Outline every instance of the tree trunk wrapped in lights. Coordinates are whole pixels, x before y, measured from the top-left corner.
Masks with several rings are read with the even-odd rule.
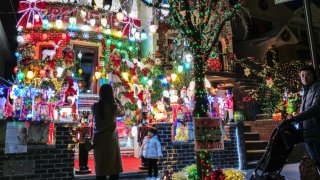
[[[208,117],[208,108],[207,95],[204,83],[206,61],[212,57],[217,57],[219,53],[216,48],[220,36],[223,32],[225,25],[238,15],[247,29],[244,18],[244,14],[247,13],[240,5],[244,2],[240,0],[233,1],[229,5],[229,1],[221,0],[164,0],[160,3],[153,3],[149,0],[140,0],[147,6],[156,8],[159,13],[160,20],[164,20],[170,24],[173,29],[178,29],[183,36],[185,38],[189,41],[191,50],[192,50],[194,57],[194,68],[195,90],[195,102],[194,117]],[[197,153],[197,161],[198,175],[204,179],[209,178],[211,170],[210,161],[210,153],[206,152]]]

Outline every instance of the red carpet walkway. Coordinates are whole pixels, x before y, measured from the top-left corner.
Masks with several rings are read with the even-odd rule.
[[[133,157],[122,157],[122,163],[124,171],[125,172],[133,172],[140,171],[139,167],[141,163],[141,160]],[[95,174],[94,161],[92,159],[88,161],[88,165],[91,170],[92,170],[91,174]],[[79,164],[78,160],[75,160],[75,168],[76,170],[79,169]]]

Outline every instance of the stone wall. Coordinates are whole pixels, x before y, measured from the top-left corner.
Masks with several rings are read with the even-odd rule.
[[[72,140],[72,129],[75,124],[55,124],[56,140],[55,145],[28,145],[28,153],[10,154],[4,154],[4,146],[2,145],[0,149],[0,179],[3,180],[34,179],[63,180],[74,179],[74,143]],[[21,166],[20,170],[13,170],[15,169],[20,169],[13,166]],[[23,170],[21,169],[29,169],[29,171]]]
[[[158,129],[164,157],[159,161],[159,170],[168,170],[176,172],[181,170],[185,167],[196,163],[194,145],[194,141],[186,142],[180,142],[178,141],[172,142],[172,123],[159,123],[155,124]],[[224,150],[212,152],[213,161],[213,165],[218,166],[222,168],[238,168],[239,164],[238,161],[237,140],[236,135],[236,130],[237,126],[235,124],[230,126],[230,134],[231,140],[225,140],[224,143],[225,148]]]

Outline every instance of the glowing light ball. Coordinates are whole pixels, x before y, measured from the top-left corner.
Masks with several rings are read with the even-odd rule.
[[[27,79],[29,79],[29,80],[33,78],[34,76],[34,75],[33,71],[28,71],[27,74]]]

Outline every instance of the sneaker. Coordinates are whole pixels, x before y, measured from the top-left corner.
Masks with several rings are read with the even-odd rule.
[[[153,180],[153,178],[151,177],[147,177],[146,180]]]

